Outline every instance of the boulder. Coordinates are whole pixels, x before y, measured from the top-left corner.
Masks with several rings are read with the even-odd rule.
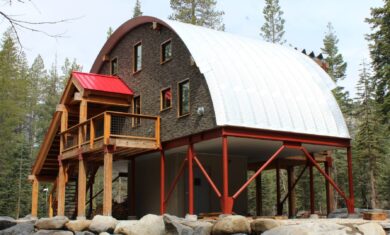
[[[136,235],[140,234],[157,235],[164,235],[165,233],[165,228],[162,216],[152,215],[153,214],[148,214],[143,217],[138,221],[134,220],[130,221],[121,221],[118,225],[115,230],[115,233],[118,233],[128,235]]]
[[[312,235],[315,233],[311,233],[309,229],[300,227],[301,226],[279,226],[265,232],[261,235]],[[333,233],[332,235],[334,235]]]
[[[203,221],[190,221],[186,222],[183,222],[182,224],[189,227],[193,230],[193,234],[196,235],[210,235],[213,227],[213,224],[209,222]],[[180,232],[179,234],[181,234]]]
[[[183,218],[178,218],[178,217],[167,214],[166,213],[163,217],[164,222],[165,226],[165,234],[168,235],[176,235],[185,234],[192,235],[190,234],[203,235],[207,235],[211,234],[211,232],[213,224],[209,222],[205,221],[198,221],[196,217],[190,217],[186,216],[183,220]]]
[[[250,223],[251,230],[253,234],[261,234],[266,231],[272,229],[281,225],[280,221],[279,221],[272,219],[263,218],[259,218],[254,220]]]
[[[69,222],[69,219],[65,216],[54,216],[56,217],[48,218],[42,218],[37,221],[36,220],[35,226],[36,228],[46,230],[60,229],[64,227],[65,224]]]
[[[78,220],[70,221],[64,225],[69,230],[74,232],[78,231],[82,231],[87,230],[90,225],[92,221],[91,220],[87,220],[83,219],[85,220]]]
[[[386,235],[386,233],[382,227],[382,226],[376,223],[369,222],[371,223],[366,223],[358,225],[356,225],[356,227],[359,231],[365,235]]]
[[[75,232],[75,235],[95,235],[95,234],[89,231],[81,231],[83,232],[77,231],[79,232]]]
[[[16,225],[16,221],[12,217],[4,216],[0,216],[0,230],[3,230],[13,226]]]
[[[36,235],[73,235],[73,233],[69,231],[61,230],[40,230],[33,234]]]
[[[109,232],[110,233],[114,231],[116,226],[118,223],[118,221],[114,218],[111,216],[106,216],[96,215],[92,220],[91,224],[89,226],[89,230],[90,230],[97,233],[105,232]]]
[[[106,232],[103,232],[99,233],[99,235],[110,235],[110,234]]]
[[[227,215],[229,216],[220,217],[215,224],[212,229],[212,234],[215,235],[233,234],[238,233],[244,233],[248,234],[251,232],[250,225],[248,221],[245,217],[238,215]]]
[[[0,235],[29,235],[33,233],[34,229],[34,224],[30,223],[18,223],[16,225],[0,231]]]

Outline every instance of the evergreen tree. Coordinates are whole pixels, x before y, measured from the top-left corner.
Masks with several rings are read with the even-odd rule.
[[[373,72],[373,77],[375,84],[376,101],[379,103],[379,110],[383,115],[382,122],[386,123],[387,128],[390,128],[389,122],[390,114],[390,0],[384,0],[384,6],[371,9],[371,18],[365,20],[370,24],[372,32],[366,36],[370,43],[369,48],[372,62]]]
[[[368,71],[367,66],[363,61],[360,77],[357,86],[357,97],[358,107],[356,111],[356,115],[358,123],[358,128],[355,139],[356,156],[359,166],[362,170],[358,173],[361,176],[360,181],[361,179],[362,189],[360,189],[370,193],[370,198],[362,201],[368,203],[371,208],[378,208],[378,185],[377,181],[379,177],[380,171],[378,171],[380,162],[382,162],[383,150],[381,146],[383,144],[381,136],[384,134],[376,116],[376,111],[374,85]]]
[[[139,0],[136,0],[136,3],[133,10],[133,18],[140,16],[144,15],[143,14],[143,12],[141,10],[141,4]]]
[[[108,40],[109,38],[113,33],[113,30],[111,26],[108,28],[106,35],[107,37]]]
[[[223,11],[219,11],[215,9],[217,2],[216,0],[170,0],[170,5],[173,12],[169,17],[169,19],[175,20],[183,22],[206,27],[218,30],[224,31],[225,26],[224,26],[222,17],[225,13]]]
[[[272,43],[283,44],[287,41],[283,38],[285,33],[284,29],[284,25],[285,21],[282,17],[283,16],[283,12],[279,4],[279,0],[265,0],[266,5],[265,6],[263,10],[263,14],[265,19],[265,21],[262,27],[261,28],[261,35],[264,39],[264,40]]]

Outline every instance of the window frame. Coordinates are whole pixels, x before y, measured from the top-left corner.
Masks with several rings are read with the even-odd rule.
[[[190,112],[191,103],[190,94],[191,90],[190,83],[190,79],[188,78],[178,82],[177,85],[177,114],[178,118],[185,117],[185,116],[189,116],[191,111]],[[188,100],[188,112],[183,114],[181,113],[181,109],[182,101],[180,95],[181,97],[181,92],[180,88],[182,84],[186,83],[188,82],[189,95]]]
[[[172,60],[173,56],[172,49],[172,38],[169,38],[169,39],[165,41],[160,44],[160,64],[164,64]],[[169,42],[171,46],[171,57],[169,58],[164,60],[164,46],[168,44]]]
[[[167,87],[166,87],[160,90],[160,111],[163,111],[171,109],[173,106],[173,97],[172,90],[171,86]],[[165,107],[164,109],[163,104],[164,103],[163,100],[164,100],[163,97],[164,97],[163,94],[164,91],[166,91],[169,90],[171,91],[171,102],[169,107]]]
[[[142,108],[142,104],[141,95],[136,95],[138,96],[134,96],[132,100],[132,114],[135,114],[140,115],[142,111],[141,112]],[[141,126],[141,118],[133,117],[132,120],[132,126],[133,128]],[[135,110],[135,102],[136,104],[135,100],[138,99],[139,99],[139,113],[136,113]]]
[[[143,45],[142,40],[140,40],[133,45],[133,49],[132,69],[133,74],[139,73],[143,68],[142,58],[143,48],[142,49]],[[137,61],[137,50],[136,50],[138,46],[141,46],[141,61],[140,68],[137,70],[136,71]]]
[[[110,62],[110,75],[113,76],[118,76],[119,70],[119,68],[118,57],[115,57],[111,59]],[[113,72],[113,68],[112,64],[113,66],[113,61],[116,61],[117,66],[117,70],[115,74]]]

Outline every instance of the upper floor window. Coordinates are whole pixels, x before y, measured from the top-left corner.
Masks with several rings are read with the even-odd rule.
[[[133,98],[133,114],[141,114],[141,97],[139,96],[137,96]],[[135,117],[133,120],[133,126],[139,126],[140,124],[140,119],[139,117]]]
[[[111,75],[118,75],[118,60],[117,58],[113,58],[111,61],[110,66],[110,71]]]
[[[178,85],[178,102],[179,108],[178,112],[179,116],[183,116],[189,114],[190,108],[190,87],[189,80],[185,80],[187,81],[180,82]]]
[[[134,48],[133,63],[133,71],[134,73],[140,71],[142,68],[142,43],[140,42],[136,44],[135,43],[133,50]]]
[[[169,61],[171,58],[172,60],[172,45],[171,40],[169,40],[161,44],[161,63],[163,63]]]
[[[171,88],[166,88],[161,91],[161,110],[164,110],[170,108],[172,104],[172,99]]]

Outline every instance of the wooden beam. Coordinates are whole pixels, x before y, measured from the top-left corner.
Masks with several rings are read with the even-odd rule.
[[[37,217],[38,215],[38,199],[39,187],[39,183],[37,178],[36,177],[33,181],[32,188],[32,204],[31,213],[32,217]]]
[[[78,191],[77,210],[77,218],[80,219],[84,219],[85,217],[86,194],[86,171],[84,159],[82,155],[83,154],[80,154],[79,159],[78,179]]]
[[[112,212],[112,169],[113,153],[111,152],[106,149],[104,153],[104,185],[103,190],[104,188],[103,197],[103,215],[106,216],[111,216]]]
[[[65,166],[62,164],[60,164],[59,168],[57,188],[57,215],[60,216],[64,216],[65,214],[65,187],[66,183]]]
[[[294,167],[291,167],[287,169],[288,177],[288,193],[289,191],[288,201],[289,211],[288,209],[289,218],[294,218],[296,213],[296,197],[295,190],[293,187],[293,185],[296,179],[295,178]]]
[[[53,194],[51,193],[49,194],[48,203],[48,215],[50,218],[53,217],[53,211],[54,213],[53,206]]]
[[[313,166],[314,165],[310,164],[309,169],[309,176],[310,180],[309,184],[310,188],[310,210],[311,214],[314,214],[315,212],[315,203],[314,196],[315,198],[314,191],[314,179]]]
[[[102,105],[116,106],[127,107],[131,106],[131,104],[126,97],[126,99],[111,98],[109,97],[88,96],[90,97],[86,97],[86,99],[89,103],[104,104]]]

